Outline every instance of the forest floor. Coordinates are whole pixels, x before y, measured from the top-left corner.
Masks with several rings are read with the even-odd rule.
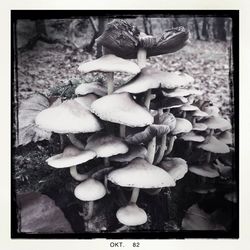
[[[220,108],[223,116],[227,117],[231,116],[232,99],[231,98],[232,94],[229,85],[229,44],[211,42],[195,41],[185,47],[181,50],[173,54],[149,58],[148,64],[156,68],[168,71],[175,71],[180,70],[185,72],[194,77],[195,81],[194,86],[204,92],[203,99],[209,100]],[[93,81],[93,75],[89,74],[83,76],[77,69],[80,62],[94,59],[94,55],[80,50],[73,50],[58,44],[47,44],[39,41],[36,46],[31,50],[18,54],[18,99],[20,103],[36,92],[40,92],[48,96],[51,88],[68,84],[69,80],[76,80]],[[57,200],[56,202],[60,207],[64,207],[64,212],[74,211],[75,216],[67,219],[74,221],[79,221],[78,211],[82,208],[79,203],[70,203],[75,184],[70,177],[68,171],[55,171],[48,166],[44,161],[54,153],[59,152],[58,138],[52,137],[51,141],[32,143],[25,146],[19,147],[14,150],[14,162],[15,170],[14,177],[16,181],[16,189],[18,193],[28,192],[33,191],[46,193]],[[119,84],[125,83],[130,76],[118,73],[116,73],[115,78]],[[74,231],[81,232],[81,228],[75,225]],[[94,223],[105,223],[100,220]],[[110,200],[108,200],[106,206],[109,206]],[[113,212],[117,210],[113,207]],[[163,227],[169,227],[169,224]],[[57,143],[53,145],[53,141]]]

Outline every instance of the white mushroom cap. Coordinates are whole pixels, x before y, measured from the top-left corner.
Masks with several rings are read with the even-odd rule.
[[[199,109],[198,109],[194,111],[192,115],[192,116],[201,117],[208,117],[209,116],[206,112],[202,111]]]
[[[74,166],[88,161],[96,157],[96,153],[90,150],[86,150],[82,151],[77,148],[73,146],[68,146],[64,149],[63,153],[58,154],[51,157],[46,160],[48,164],[49,165],[56,168],[64,168]]]
[[[81,63],[78,69],[83,73],[87,73],[95,71],[110,72],[116,72],[116,71],[132,73],[132,74],[136,74],[140,72],[140,70],[139,66],[135,63],[131,61],[127,60],[124,59],[111,54],[107,54],[95,60]]]
[[[86,180],[77,185],[74,191],[74,195],[80,200],[85,201],[94,201],[100,199],[104,197],[106,193],[106,190],[104,186],[101,182],[96,180],[92,178],[90,178]]]
[[[99,82],[92,82],[90,83],[83,83],[77,86],[77,88],[75,90],[75,94],[78,95],[83,95],[92,94],[90,93],[95,94],[99,96],[103,96],[107,94],[107,92],[106,87],[105,87]]]
[[[193,125],[193,129],[191,130],[196,131],[205,131],[207,129],[207,125],[203,123],[196,123],[194,124]]]
[[[203,122],[208,126],[209,129],[220,129],[222,131],[228,130],[232,128],[231,123],[227,120],[223,118],[219,117],[211,116],[213,117],[210,117]]]
[[[144,147],[140,145],[129,145],[129,151],[127,153],[123,154],[116,155],[110,158],[111,161],[120,162],[129,162],[138,157],[141,158],[145,158],[145,157],[147,153],[147,149]]]
[[[194,80],[192,77],[184,73],[180,72],[167,72],[159,71],[153,68],[149,67],[146,67],[141,70],[140,74],[136,76],[132,79],[126,84],[116,90],[115,93],[121,93],[125,92],[134,93],[141,93],[147,91],[148,89],[152,89],[159,88],[159,87],[172,89],[177,87],[184,86],[188,85],[188,84],[193,82]]]
[[[201,144],[196,147],[207,151],[215,153],[226,153],[230,152],[230,150],[228,146],[224,143],[220,141],[215,137],[214,136],[210,136]]]
[[[141,225],[147,222],[147,215],[145,211],[137,206],[136,204],[131,204],[121,208],[117,211],[116,216],[119,222],[125,225],[130,226],[134,226]]]
[[[186,133],[180,136],[180,140],[181,139],[185,141],[190,141],[199,142],[203,142],[205,139],[203,136],[197,135],[193,132],[192,131],[188,133]]]
[[[183,96],[196,95],[196,96],[198,95],[202,95],[202,92],[198,90],[194,89],[189,89],[177,88],[173,90],[168,92],[164,91],[163,90],[163,95],[169,97],[179,97]]]
[[[206,106],[208,107],[204,107],[203,110],[205,112],[210,116],[216,116],[214,117],[220,116],[219,113],[220,111],[218,107],[216,106]]]
[[[119,154],[123,154],[128,152],[128,147],[121,139],[121,138],[113,136],[114,135],[109,135],[102,133],[96,133],[94,134],[88,138],[87,143],[85,149],[89,149],[95,152],[96,152],[97,157],[108,157]]]
[[[187,119],[181,118],[176,118],[176,125],[173,131],[172,132],[173,136],[174,135],[181,133],[187,133],[191,131],[192,129],[192,125]]]
[[[232,133],[229,131],[225,131],[221,133],[218,137],[218,139],[222,142],[226,144],[230,144],[229,145],[233,143]]]
[[[195,111],[200,109],[196,106],[192,105],[188,103],[186,104],[184,104],[180,109],[183,111]]]
[[[164,168],[170,175],[175,181],[176,181],[183,178],[188,171],[188,166],[185,160],[181,158],[177,158],[175,157],[171,158],[167,157],[168,158],[164,158],[164,160],[160,163],[160,167]]]
[[[136,158],[127,165],[126,167],[115,170],[109,173],[108,178],[109,180],[117,185],[125,187],[149,188],[159,188],[166,187],[175,186],[175,182],[172,178],[167,172],[160,168],[156,166],[152,165],[145,160],[140,158]]]
[[[73,100],[77,102],[82,105],[82,106],[88,110],[90,110],[91,105],[94,101],[98,99],[96,95],[92,94],[87,94],[89,95],[86,95],[82,97],[78,97],[74,99]]]
[[[199,175],[205,177],[211,178],[215,178],[219,176],[219,172],[214,168],[213,167],[211,164],[204,164],[206,165],[198,166],[193,166],[189,167],[189,171],[197,175]]]
[[[91,107],[91,111],[101,118],[103,120],[121,124],[132,127],[143,127],[149,125],[153,123],[153,117],[147,110],[136,103],[128,93],[124,93],[120,94],[114,94],[108,95],[98,99],[93,103]]]
[[[48,108],[44,110],[38,114],[35,120],[36,124],[41,128],[47,131],[52,131],[58,133],[84,133],[100,131],[103,128],[97,118],[90,112],[81,105],[78,101],[72,100],[68,100],[57,106]]]

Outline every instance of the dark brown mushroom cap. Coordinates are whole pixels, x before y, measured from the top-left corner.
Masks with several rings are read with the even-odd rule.
[[[116,155],[109,158],[111,160],[109,161],[120,162],[129,162],[136,158],[145,158],[145,157],[147,153],[147,149],[144,147],[140,145],[129,145],[129,151],[127,153],[123,154]]]
[[[143,127],[153,123],[153,118],[151,114],[147,110],[136,103],[131,96],[127,93],[122,93],[120,94],[113,94],[102,97],[92,103],[91,110],[94,113],[103,120],[121,124],[132,127]]]
[[[168,72],[160,71],[151,67],[146,67],[142,69],[141,68],[141,72],[124,85],[116,90],[115,89],[115,93],[119,93],[126,92],[137,94],[135,93],[141,93],[146,91],[149,89],[165,88],[172,89],[183,86],[185,86],[193,82],[194,80],[193,78],[185,73],[181,72]]]
[[[215,178],[219,176],[219,172],[210,164],[205,164],[201,166],[194,165],[189,167],[189,171],[197,175],[210,178]]]
[[[128,148],[126,144],[121,140],[121,138],[113,136],[114,135],[108,135],[102,132],[100,132],[94,134],[88,138],[86,147],[84,148],[86,149],[94,151],[96,153],[97,157],[108,157],[119,154],[123,154],[128,152]]]
[[[200,148],[206,151],[212,152],[215,153],[226,153],[230,152],[230,150],[228,146],[224,143],[220,141],[215,137],[213,136],[209,136],[204,142],[197,146],[197,148]]]
[[[124,168],[117,169],[109,173],[108,178],[110,181],[117,185],[125,187],[150,188],[157,188],[175,186],[175,182],[169,174],[164,170],[147,162],[145,159],[137,158],[132,161]]]
[[[159,37],[151,37],[150,41],[150,45],[148,45],[148,38],[145,42],[145,36],[143,36],[136,26],[129,24],[123,20],[113,20],[112,22],[108,23],[106,28],[102,35],[97,39],[97,43],[107,48],[114,54],[121,57],[129,59],[137,58],[137,53],[139,48],[146,48],[148,56],[154,56],[162,54],[172,53],[180,49],[185,45],[188,38],[188,32],[183,27],[179,27],[167,30]]]

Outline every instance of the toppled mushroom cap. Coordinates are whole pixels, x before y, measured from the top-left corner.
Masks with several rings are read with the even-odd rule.
[[[172,113],[168,112],[169,113],[164,113],[159,116],[159,120],[158,123],[163,125],[167,125],[169,128],[171,132],[176,126],[176,119],[174,115]]]
[[[86,147],[85,148],[93,151],[96,152],[97,157],[108,157],[119,154],[123,154],[127,152],[129,150],[128,149],[127,145],[123,142],[122,142],[121,138],[110,135],[105,134],[105,133],[100,132],[94,134],[88,138]]]
[[[167,30],[159,37],[148,36],[152,38],[149,46],[145,40],[141,33],[136,26],[130,24],[123,20],[118,19],[108,23],[106,28],[102,35],[97,39],[97,43],[109,49],[113,53],[124,58],[128,58],[129,59],[137,57],[137,52],[140,47],[147,49],[147,56],[154,56],[162,54],[172,53],[180,49],[185,45],[188,38],[188,32],[184,27],[179,27]]]
[[[191,131],[192,132],[186,133],[180,136],[180,140],[181,139],[185,141],[190,141],[199,142],[203,142],[205,139],[203,136],[195,134],[195,133]]]
[[[101,124],[95,116],[85,108],[78,101],[72,100],[68,100],[57,106],[48,108],[44,110],[38,114],[35,120],[36,124],[41,128],[47,131],[52,131],[58,133],[82,133],[95,132],[101,130],[102,128]]]
[[[90,83],[83,83],[77,86],[77,88],[75,90],[75,94],[78,95],[83,95],[92,94],[90,93],[95,94],[99,96],[103,96],[107,94],[107,92],[106,87],[105,87],[99,82],[92,82]]]
[[[137,206],[136,204],[131,204],[124,207],[122,207],[117,211],[116,216],[119,222],[127,226],[136,226],[141,225],[147,222],[147,215],[145,211]]]
[[[160,167],[161,167],[169,173],[172,178],[176,181],[183,178],[188,171],[188,166],[185,160],[181,158],[177,158],[175,157],[171,158],[167,157],[160,163]]]
[[[188,103],[186,104],[183,105],[183,107],[182,105],[180,109],[183,111],[195,111],[200,109],[196,106],[192,105]]]
[[[187,119],[181,118],[176,118],[176,125],[173,131],[172,132],[173,135],[176,135],[182,133],[187,133],[191,131],[192,129],[192,125]]]
[[[153,123],[153,118],[151,114],[147,110],[136,103],[131,96],[127,93],[120,94],[113,94],[100,98],[92,103],[91,110],[94,113],[103,120],[121,124],[132,127],[143,127],[149,125]]]
[[[215,178],[219,176],[219,172],[210,164],[205,164],[201,166],[191,166],[189,167],[189,171],[197,175],[210,178]]]
[[[209,129],[218,129],[222,131],[228,130],[232,128],[231,123],[227,120],[223,118],[215,116],[211,116],[213,117],[210,117],[204,121],[204,125],[205,123]]]
[[[98,99],[96,95],[92,94],[88,94],[82,97],[78,97],[73,100],[75,101],[82,105],[85,109],[90,110],[91,105],[94,101]]]
[[[163,90],[163,95],[167,97],[182,97],[192,95],[197,95],[195,96],[202,95],[202,92],[198,90],[194,89],[177,88],[175,89],[173,89]]]
[[[194,124],[193,125],[193,129],[191,130],[196,131],[206,131],[207,129],[207,125],[203,123],[196,123]]]
[[[87,73],[95,71],[108,72],[117,72],[117,71],[130,73],[133,74],[137,74],[141,71],[140,70],[139,66],[135,63],[116,56],[111,54],[107,54],[95,60],[93,60],[88,62],[84,62],[79,66],[78,70],[84,73]]]
[[[145,157],[147,153],[147,149],[144,147],[140,145],[129,145],[129,151],[127,153],[123,154],[116,155],[111,157],[110,160],[110,161],[119,162],[129,162],[138,157],[141,158],[145,158]]]
[[[150,188],[158,188],[175,186],[175,182],[171,176],[167,172],[160,168],[149,163],[145,159],[137,158],[132,161],[124,168],[117,169],[109,173],[108,178],[110,181],[117,185],[125,187]]]
[[[150,141],[151,141],[153,137],[158,137],[162,136],[162,135],[170,132],[170,129],[168,125],[157,124],[154,124],[150,125],[144,130],[135,134],[127,136],[125,140],[126,140],[127,143],[132,144],[138,144],[142,143],[146,144]]]
[[[219,138],[217,139],[224,143],[226,144],[230,144],[228,145],[232,144],[233,141],[232,134],[230,131],[226,131],[222,132],[217,138]]]
[[[88,161],[96,157],[96,153],[93,151],[89,150],[85,150],[83,151],[73,146],[68,146],[64,149],[63,153],[58,154],[51,157],[46,160],[48,164],[49,165],[55,168],[64,168],[74,166]]]
[[[104,197],[106,193],[106,190],[103,184],[99,181],[92,178],[90,178],[86,180],[77,185],[74,191],[74,193],[75,197],[82,201],[94,201],[100,199]]]
[[[196,147],[207,151],[215,153],[226,153],[230,152],[230,150],[228,146],[224,143],[220,141],[215,137],[214,136],[210,136],[201,144]]]
[[[165,72],[157,70],[151,67],[146,67],[142,69],[141,68],[141,72],[124,85],[116,90],[115,93],[119,93],[126,92],[137,94],[135,93],[141,93],[147,91],[148,89],[165,88],[173,89],[177,87],[185,86],[193,82],[194,80],[193,78],[185,73],[181,72]]]

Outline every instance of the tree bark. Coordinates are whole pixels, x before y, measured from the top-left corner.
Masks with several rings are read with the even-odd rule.
[[[214,35],[215,39],[220,41],[224,41],[228,40],[226,38],[225,21],[225,18],[221,17],[216,17],[214,21],[214,30],[215,34]]]
[[[197,40],[201,40],[200,37],[199,31],[199,27],[197,19],[194,17],[194,24],[196,35]]]
[[[209,40],[208,25],[208,21],[206,17],[203,18],[202,31],[202,35],[205,41],[208,41]]]

